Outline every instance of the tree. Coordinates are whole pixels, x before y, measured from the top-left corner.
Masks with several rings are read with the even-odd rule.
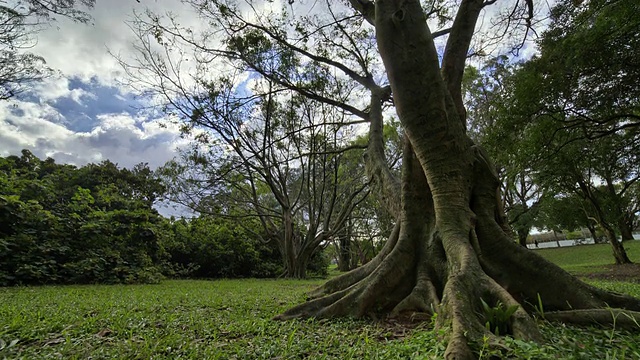
[[[228,35],[222,42],[208,42],[206,37],[190,37],[189,32],[164,24],[156,17],[149,21],[149,34],[158,34],[163,43],[193,45],[203,59],[224,58],[301,94],[337,107],[369,122],[369,142],[366,161],[376,189],[398,221],[382,252],[364,266],[329,281],[311,295],[311,300],[285,312],[276,318],[355,316],[398,314],[408,311],[437,312],[437,325],[448,330],[446,358],[469,359],[476,357],[468,343],[499,340],[485,326],[486,320],[480,311],[483,302],[491,306],[501,303],[516,310],[508,321],[508,334],[521,339],[540,340],[540,335],[531,314],[535,311],[532,304],[542,301],[546,318],[580,322],[597,317],[610,323],[619,312],[608,307],[640,310],[640,300],[625,295],[615,294],[587,285],[546,260],[514,243],[509,234],[499,200],[499,180],[487,154],[466,135],[466,117],[461,88],[462,77],[478,17],[483,8],[494,3],[474,0],[425,4],[426,10],[419,1],[380,0],[375,2],[351,1],[352,10],[339,13],[329,2],[326,21],[317,16],[300,21],[283,16],[286,21],[263,9],[244,19],[235,3],[190,1],[214,28],[211,33]],[[391,104],[391,100],[405,133],[401,179],[397,180],[387,166],[382,139],[383,107]],[[287,73],[265,66],[264,59],[280,51],[300,59],[303,72]],[[328,69],[325,84],[336,88],[309,89],[303,75],[307,69]],[[426,19],[431,15],[443,15],[440,5],[456,15],[440,19],[451,27],[432,32]],[[531,24],[532,1],[527,1],[528,8],[516,8],[522,22]],[[443,52],[437,52],[434,37],[449,34]],[[376,59],[382,59],[384,73],[375,68]],[[371,96],[347,96],[342,91],[354,92]],[[629,311],[629,317],[639,319],[640,314]],[[379,57],[374,53],[373,29]],[[152,79],[167,79],[156,73]]]
[[[590,203],[588,216],[596,220],[612,246],[616,263],[629,263],[624,247],[617,241],[617,232],[625,239],[632,237],[629,228],[635,213],[625,194],[637,182],[637,147],[638,88],[633,76],[637,71],[638,47],[637,36],[640,31],[640,23],[629,15],[638,8],[634,1],[597,1],[588,2],[582,6],[575,6],[569,2],[560,2],[551,12],[552,24],[539,41],[541,52],[531,60],[519,66],[501,82],[510,89],[502,94],[502,106],[491,129],[490,143],[504,150],[521,169],[528,169],[537,189],[553,188],[553,193],[569,196],[574,191]],[[542,195],[539,199],[550,198]]]
[[[548,156],[554,156],[565,144],[582,139],[595,139],[638,127],[638,87],[635,78],[638,72],[638,35],[640,31],[640,22],[630,14],[636,12],[638,4],[632,1],[618,1],[596,0],[578,6],[568,1],[560,2],[552,9],[550,27],[543,34],[539,41],[541,52],[530,61],[517,67],[517,75],[513,76],[514,67],[504,63],[502,59],[489,64],[492,82],[494,91],[484,96],[475,96],[494,107],[480,107],[484,111],[480,117],[489,117],[492,122],[489,133],[528,133],[538,141],[526,145],[510,136],[499,136],[497,142],[484,143],[498,164],[502,166],[504,154],[515,157],[515,162],[525,168],[539,170],[536,164],[546,165]],[[498,117],[502,116],[512,126],[505,126],[505,120],[495,124],[495,103],[503,105],[497,112]],[[630,130],[626,137],[630,144],[636,141],[637,130]],[[509,151],[502,151],[503,156],[498,156],[491,149],[496,146],[501,149],[509,146]],[[547,155],[541,155],[540,148],[548,149]],[[497,94],[503,95],[501,100],[493,101]],[[628,230],[624,230],[624,238],[630,237]],[[504,72],[513,74],[505,79]],[[620,213],[614,206],[613,211]]]
[[[564,194],[559,194],[550,198],[546,199],[541,207],[538,220],[536,226],[541,229],[546,229],[558,232],[563,230],[574,231],[585,228],[588,230],[595,243],[599,243],[597,223],[590,213],[589,208],[589,203],[580,196],[574,193],[568,195]]]
[[[613,250],[613,254],[617,264],[631,263],[623,246],[618,240],[619,233],[624,241],[632,239],[631,226],[637,210],[633,206],[629,206],[629,197],[639,180],[638,171],[640,164],[636,155],[638,151],[637,144],[628,140],[629,135],[613,133],[605,137],[590,141],[575,141],[565,146],[553,159],[545,163],[543,181],[561,191],[572,192],[583,198],[587,202],[586,213],[593,218],[602,229]]]
[[[638,3],[631,0],[595,0],[586,2],[581,6],[575,6],[569,1],[560,2],[551,13],[551,26],[543,35],[540,42],[541,54],[531,65],[545,81],[538,83],[542,101],[538,104],[537,115],[556,116],[559,128],[576,129],[575,137],[597,138],[625,129],[636,129],[640,123],[639,103],[640,87],[635,79],[640,75],[640,20],[634,15],[639,9]]]
[[[94,6],[96,0],[18,0],[0,3],[0,100],[6,100],[25,90],[25,85],[41,80],[46,77],[51,75],[51,70],[45,66],[45,58],[25,51],[36,44],[35,35],[50,22],[59,16],[69,18],[84,23],[89,22],[90,16],[84,11],[77,8],[90,8]]]
[[[351,210],[366,197],[367,183],[356,169],[345,168],[342,162],[343,150],[339,149],[340,137],[330,124],[343,116],[327,106],[288,91],[274,90],[274,84],[266,82],[267,94],[254,98],[243,96],[228,88],[214,88],[212,83],[208,96],[192,103],[197,106],[191,117],[191,131],[203,131],[207,134],[182,164],[172,162],[165,173],[173,175],[173,179],[185,177],[196,186],[187,187],[181,182],[174,186],[176,199],[200,212],[207,212],[209,204],[214,203],[234,210],[216,212],[230,217],[258,219],[263,228],[266,241],[273,241],[279,248],[287,277],[305,278],[307,266],[313,255],[319,251],[324,243],[337,236],[347,225]],[[219,84],[233,84],[233,81],[220,81]],[[204,146],[210,146],[209,150],[201,151]]]

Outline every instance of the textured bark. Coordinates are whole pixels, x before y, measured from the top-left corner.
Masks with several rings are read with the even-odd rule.
[[[509,320],[509,335],[526,340],[541,340],[533,315],[533,305],[542,300],[545,311],[553,312],[553,317],[567,321],[601,320],[602,313],[577,311],[611,307],[639,311],[640,299],[612,293],[589,286],[538,255],[515,243],[511,237],[500,204],[498,177],[486,154],[469,139],[464,128],[464,115],[451,93],[455,76],[443,77],[434,43],[419,2],[415,0],[376,0],[375,5],[375,23],[379,49],[390,81],[394,103],[406,135],[402,167],[397,224],[385,247],[372,261],[357,269],[331,280],[313,292],[308,302],[298,305],[275,318],[280,319],[303,317],[368,316],[375,318],[409,312],[438,313],[436,325],[448,330],[446,359],[474,359],[478,356],[469,345],[486,339],[495,344],[500,339],[486,329],[482,308],[483,301],[492,306],[499,302],[508,306],[517,305],[517,310]],[[463,0],[461,7],[475,5],[476,0]],[[382,177],[382,164],[372,174]],[[478,16],[474,11],[468,11],[467,16]],[[628,311],[629,316],[637,318],[638,314]],[[467,31],[473,31],[473,27],[466,26]]]
[[[338,234],[338,270],[344,272],[348,271],[352,269],[352,253],[351,226],[349,221],[347,226],[344,227]]]

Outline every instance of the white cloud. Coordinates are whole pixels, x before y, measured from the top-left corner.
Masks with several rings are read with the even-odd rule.
[[[183,21],[198,20],[192,13],[191,8],[175,0],[147,0],[139,2],[132,0],[99,0],[90,12],[93,18],[93,24],[76,23],[68,19],[59,19],[38,35],[38,44],[30,51],[44,56],[49,66],[60,71],[67,76],[75,76],[86,82],[92,79],[96,79],[103,85],[115,86],[123,75],[123,71],[115,59],[109,54],[109,50],[115,53],[128,54],[132,53],[133,34],[126,22],[132,19],[134,10],[140,14],[148,7],[152,8],[154,12],[163,13],[169,11],[178,14]]]
[[[147,162],[153,167],[157,167],[175,156],[176,149],[186,143],[179,135],[176,126],[161,127],[159,115],[144,111],[132,115],[128,89],[120,86],[123,74],[121,67],[109,52],[128,54],[132,52],[133,33],[124,21],[131,20],[134,11],[143,12],[147,6],[160,13],[171,11],[180,15],[182,19],[199,20],[190,14],[191,9],[174,0],[147,0],[140,3],[134,0],[99,0],[90,12],[93,18],[93,24],[75,23],[67,19],[60,19],[38,34],[38,44],[29,51],[45,57],[48,66],[59,71],[60,76],[53,77],[34,85],[27,96],[7,102],[0,102],[0,157],[18,153],[24,148],[28,148],[39,157],[53,157],[56,161],[73,163],[77,165],[108,159],[122,166],[130,167],[140,162]],[[117,90],[106,91],[104,86],[111,86]],[[71,101],[81,105],[73,107]]]
[[[83,89],[77,88],[73,89],[69,89],[70,82],[67,77],[59,76],[48,78],[40,82],[33,84],[32,92],[37,95],[42,104],[61,98],[66,97],[70,98],[79,104],[83,105],[83,97],[95,99],[95,95]]]
[[[185,140],[179,138],[177,130],[173,127],[160,127],[159,123],[162,119],[146,119],[134,118],[127,114],[105,114],[98,116],[98,124],[89,132],[75,132],[68,129],[62,124],[55,123],[47,119],[55,116],[63,117],[51,107],[28,102],[17,101],[10,105],[6,103],[0,106],[0,115],[3,119],[0,123],[0,156],[18,154],[23,148],[27,148],[41,158],[52,157],[59,162],[67,162],[79,165],[108,159],[127,168],[141,162],[147,162],[154,168],[163,164],[174,156],[177,148],[185,144]]]

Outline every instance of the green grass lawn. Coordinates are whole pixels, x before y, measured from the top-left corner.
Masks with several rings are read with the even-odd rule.
[[[192,281],[165,281],[157,285],[133,285],[59,286],[0,288],[0,359],[348,359],[442,359],[445,344],[427,322],[411,330],[391,323],[355,319],[272,321],[272,317],[287,308],[304,300],[306,292],[323,281],[261,280],[242,280]],[[595,328],[584,329],[567,326],[551,325],[541,322],[542,331],[547,343],[541,345],[506,339],[513,359],[640,359],[640,331],[632,332]],[[640,296],[640,286],[636,284],[599,281],[595,285]],[[546,256],[565,249],[544,251]],[[475,344],[480,350],[484,344]]]
[[[568,271],[577,274],[593,272],[597,270],[603,270],[606,265],[610,265],[615,263],[610,244],[596,244],[594,245],[585,245],[555,248],[536,249],[535,251],[542,256],[559,265]],[[638,263],[640,262],[640,241],[625,241],[624,246],[631,261]]]

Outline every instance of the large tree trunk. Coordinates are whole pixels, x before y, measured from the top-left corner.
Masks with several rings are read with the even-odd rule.
[[[373,260],[357,269],[331,280],[311,294],[311,300],[287,311],[275,318],[315,317],[396,315],[406,312],[438,313],[436,326],[448,329],[446,359],[473,359],[477,356],[468,344],[488,339],[491,344],[499,339],[485,327],[486,320],[482,312],[482,300],[492,307],[498,303],[519,306],[508,323],[509,334],[519,339],[540,340],[540,334],[531,314],[535,311],[532,304],[542,301],[547,319],[560,318],[565,322],[604,317],[612,323],[614,314],[605,308],[612,307],[640,310],[640,299],[609,293],[585,284],[553,264],[512,241],[500,207],[498,177],[486,154],[465,135],[463,113],[445,80],[440,72],[439,59],[419,2],[415,0],[375,0],[375,22],[378,44],[391,85],[394,103],[406,135],[402,166],[401,197],[396,226],[385,247]],[[483,1],[463,0],[459,13],[479,12]],[[474,23],[462,23],[472,34]],[[640,319],[640,314],[629,312],[632,318]],[[601,309],[577,313],[578,309]],[[561,311],[573,310],[567,315]]]

